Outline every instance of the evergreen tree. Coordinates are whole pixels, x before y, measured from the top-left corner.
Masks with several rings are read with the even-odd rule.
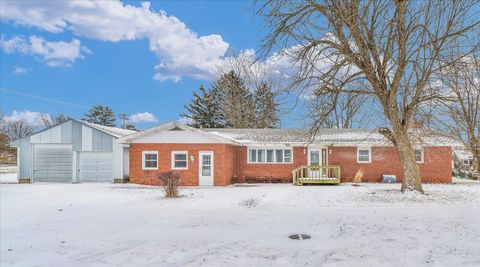
[[[262,83],[258,89],[255,92],[254,99],[255,97],[255,128],[274,128],[278,125],[279,118],[277,114],[278,112],[278,104],[276,101],[274,92],[271,89],[266,83]]]
[[[101,105],[97,105],[93,107],[88,111],[88,113],[83,114],[87,117],[83,120],[85,120],[89,122],[98,124],[106,126],[115,126],[116,117],[112,109],[106,106]]]
[[[199,89],[201,94],[193,93],[193,99],[191,103],[185,106],[185,107],[188,112],[181,115],[182,116],[190,119],[192,121],[187,125],[197,128],[221,128],[225,127],[218,108],[219,106],[216,101],[215,96],[217,93],[217,91],[211,90],[209,93],[202,84]]]
[[[130,123],[128,123],[126,124],[124,129],[132,130],[137,131],[138,131],[134,125]]]
[[[275,99],[275,95],[267,84],[264,82],[254,94],[246,87],[244,79],[240,77],[237,73],[231,71],[221,75],[218,80],[214,81],[208,91],[201,85],[199,93],[194,92],[192,102],[184,107],[188,112],[180,115],[191,120],[190,126],[198,128],[274,128],[278,122],[278,104]]]
[[[254,101],[253,96],[246,87],[243,79],[239,75],[232,71],[222,75],[217,82],[212,83],[212,90],[218,91],[216,103],[220,105],[221,114],[224,114],[226,120],[225,127],[242,128],[250,128],[254,127],[254,122],[255,118],[254,113]]]

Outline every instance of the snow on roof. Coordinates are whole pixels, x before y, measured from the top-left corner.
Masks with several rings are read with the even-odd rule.
[[[320,129],[314,138],[310,137],[308,129],[201,129],[204,131],[230,139],[243,144],[284,144],[289,143],[296,144],[347,145],[355,144],[358,145],[391,145],[387,138],[378,132],[378,129]],[[419,143],[423,145],[450,146],[455,144],[454,140],[447,136],[425,129],[418,129],[409,133],[414,137],[413,143]]]
[[[473,159],[473,153],[469,151],[463,150],[454,150],[454,154],[460,159],[464,160],[469,159]]]
[[[166,131],[179,130],[210,137],[217,140],[222,143],[233,144],[238,144],[231,139],[218,135],[212,134],[206,131],[188,126],[182,123],[175,121],[170,122],[166,123],[138,132],[134,134],[117,139],[117,142],[123,142],[128,143],[139,138],[147,136]]]
[[[82,123],[88,126],[93,128],[111,135],[117,138],[118,138],[132,134],[136,133],[138,131],[119,128],[106,126],[98,124],[92,123],[85,121],[79,121]]]

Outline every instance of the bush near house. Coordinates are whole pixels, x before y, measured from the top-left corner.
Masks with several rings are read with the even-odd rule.
[[[260,177],[254,176],[246,176],[245,178],[245,182],[248,183],[291,183],[292,181],[293,180],[289,177],[290,178],[286,178],[267,176]]]
[[[165,196],[167,198],[175,198],[179,197],[179,193],[181,188],[180,186],[181,178],[179,174],[175,172],[171,171],[167,172],[166,172],[159,175],[159,178],[163,187]]]

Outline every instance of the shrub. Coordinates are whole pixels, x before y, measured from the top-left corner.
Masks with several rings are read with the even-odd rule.
[[[166,172],[159,175],[159,180],[160,178],[164,191],[166,199],[167,198],[175,198],[179,197],[179,195],[181,187],[180,185],[181,179],[179,174],[172,171],[168,171],[170,172]]]

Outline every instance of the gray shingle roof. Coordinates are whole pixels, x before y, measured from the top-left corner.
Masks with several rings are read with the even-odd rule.
[[[120,128],[106,126],[88,122],[84,121],[79,121],[82,123],[88,126],[96,129],[100,131],[102,131],[115,137],[118,138],[132,134],[136,133],[137,131]]]
[[[383,135],[378,132],[378,129],[320,129],[313,139],[311,138],[307,129],[202,129],[204,131],[233,140],[234,141],[245,144],[301,144],[342,145],[348,145],[352,144],[359,145],[392,145]],[[425,129],[417,129],[410,132],[413,142],[425,145],[445,145],[449,146],[457,144],[452,138],[442,134]]]
[[[316,134],[315,138],[311,138],[307,129],[205,129],[203,130],[242,143],[256,143],[260,144],[267,143],[293,143],[297,144],[318,143],[324,144],[355,143],[388,142],[384,136],[378,133],[376,129],[322,129]]]

